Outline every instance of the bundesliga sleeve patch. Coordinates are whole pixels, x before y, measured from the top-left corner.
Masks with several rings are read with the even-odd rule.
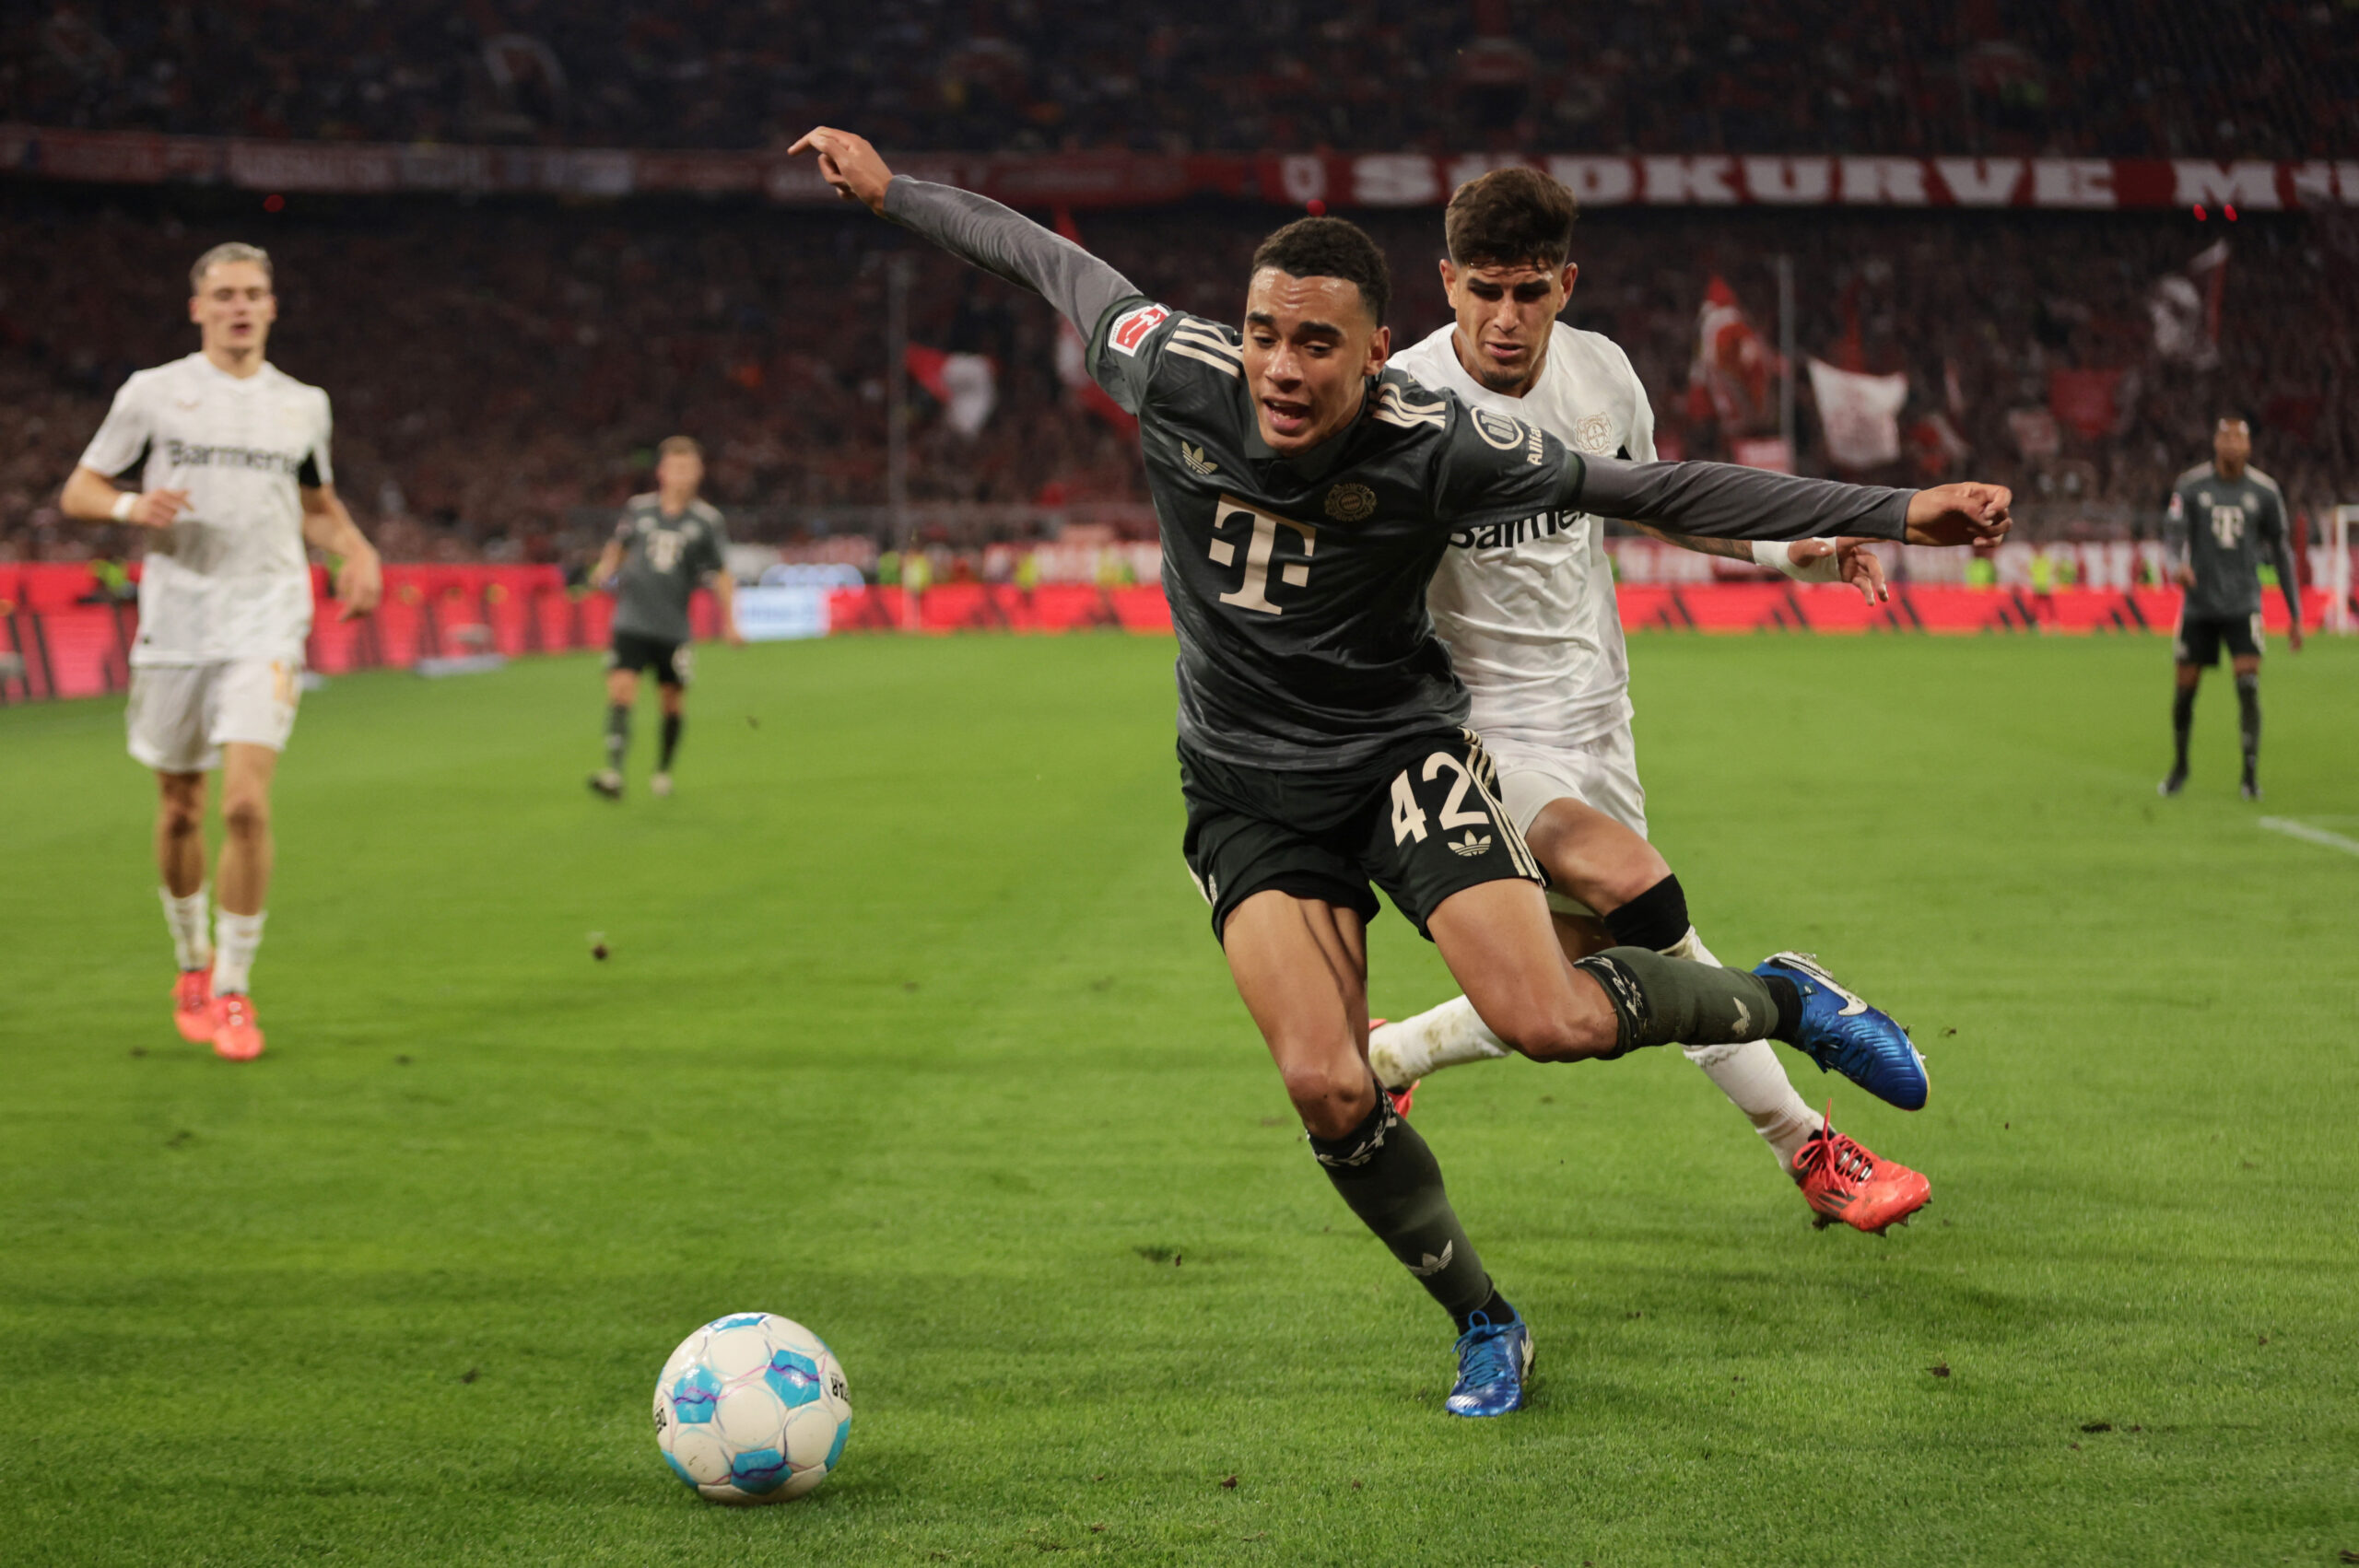
[[[1115,349],[1126,356],[1135,357],[1141,345],[1148,334],[1170,316],[1168,309],[1158,304],[1137,306],[1117,318],[1108,334],[1108,341]]]

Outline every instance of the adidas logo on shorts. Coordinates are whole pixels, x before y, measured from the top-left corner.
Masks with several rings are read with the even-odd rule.
[[[1489,851],[1494,842],[1493,837],[1487,834],[1478,837],[1471,828],[1466,831],[1463,838],[1459,840],[1445,840],[1450,849],[1461,857],[1476,858]]]

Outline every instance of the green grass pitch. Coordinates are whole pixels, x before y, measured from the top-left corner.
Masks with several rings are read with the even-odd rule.
[[[2155,799],[2167,745],[2167,653],[2161,640],[1651,638],[1635,643],[1640,748],[1657,830],[1717,951],[1748,963],[1778,944],[1814,948],[1918,1031],[1933,1071],[1931,1107],[1905,1116],[1781,1053],[1844,1128],[1931,1176],[1933,1206],[1890,1240],[1821,1232],[1739,1115],[1675,1052],[1567,1069],[1501,1062],[1431,1080],[1417,1106],[1473,1235],[1538,1333],[1534,1407],[1491,1423],[1448,1420],[1449,1325],[1351,1219],[1308,1157],[1179,861],[1168,642],[1123,638],[858,639],[709,653],[671,801],[646,796],[651,705],[620,807],[589,797],[601,699],[588,659],[532,661],[467,682],[355,676],[309,696],[277,795],[280,871],[255,987],[271,1053],[240,1068],[177,1042],[147,841],[151,784],[122,754],[119,701],[0,711],[0,1561],[35,1564],[937,1562],[1550,1563],[2329,1563],[2359,1541],[2359,858],[2257,828],[2264,811],[2359,837],[2359,647],[2325,642],[2269,662],[2265,804],[2236,801],[2233,695],[2207,683],[2188,797]],[[699,1321],[750,1306],[805,1320],[839,1350],[858,1413],[842,1472],[806,1503],[736,1513],[697,1502],[659,1464],[647,1409],[661,1360]],[[1435,956],[1390,914],[1373,932],[1376,1002],[1397,1016],[1453,990]]]

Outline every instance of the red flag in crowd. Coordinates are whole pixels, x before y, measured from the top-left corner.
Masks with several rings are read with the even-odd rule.
[[[2124,373],[2119,369],[2057,369],[2049,373],[2049,406],[2057,420],[2086,440],[2098,440],[2111,432],[2118,423],[2118,392]]]
[[[1731,287],[1717,274],[1709,279],[1706,301],[1699,311],[1697,345],[1689,383],[1690,413],[1695,419],[1715,416],[1731,431],[1766,425],[1770,416],[1769,381],[1777,358],[1746,316]]]

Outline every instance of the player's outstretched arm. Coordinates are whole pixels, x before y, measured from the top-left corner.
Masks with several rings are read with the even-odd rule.
[[[790,153],[815,152],[822,177],[846,199],[857,201],[983,270],[1040,294],[1088,340],[1110,306],[1142,293],[1114,268],[1076,245],[991,199],[959,189],[895,176],[869,142],[851,133],[822,125],[797,140]]]
[[[377,550],[365,538],[331,485],[299,487],[302,514],[302,532],[306,542],[339,557],[334,593],[340,604],[339,620],[349,620],[373,612],[381,598],[381,565]]]
[[[1636,462],[1606,458],[1588,458],[1578,462],[1573,491],[1562,503],[1608,518],[1662,524],[1681,533],[1710,538],[1794,540],[1829,534],[1938,545],[1995,544],[2011,528],[2011,492],[2002,486],[1963,483],[1914,491],[1799,477],[1730,464],[1704,462]]]

